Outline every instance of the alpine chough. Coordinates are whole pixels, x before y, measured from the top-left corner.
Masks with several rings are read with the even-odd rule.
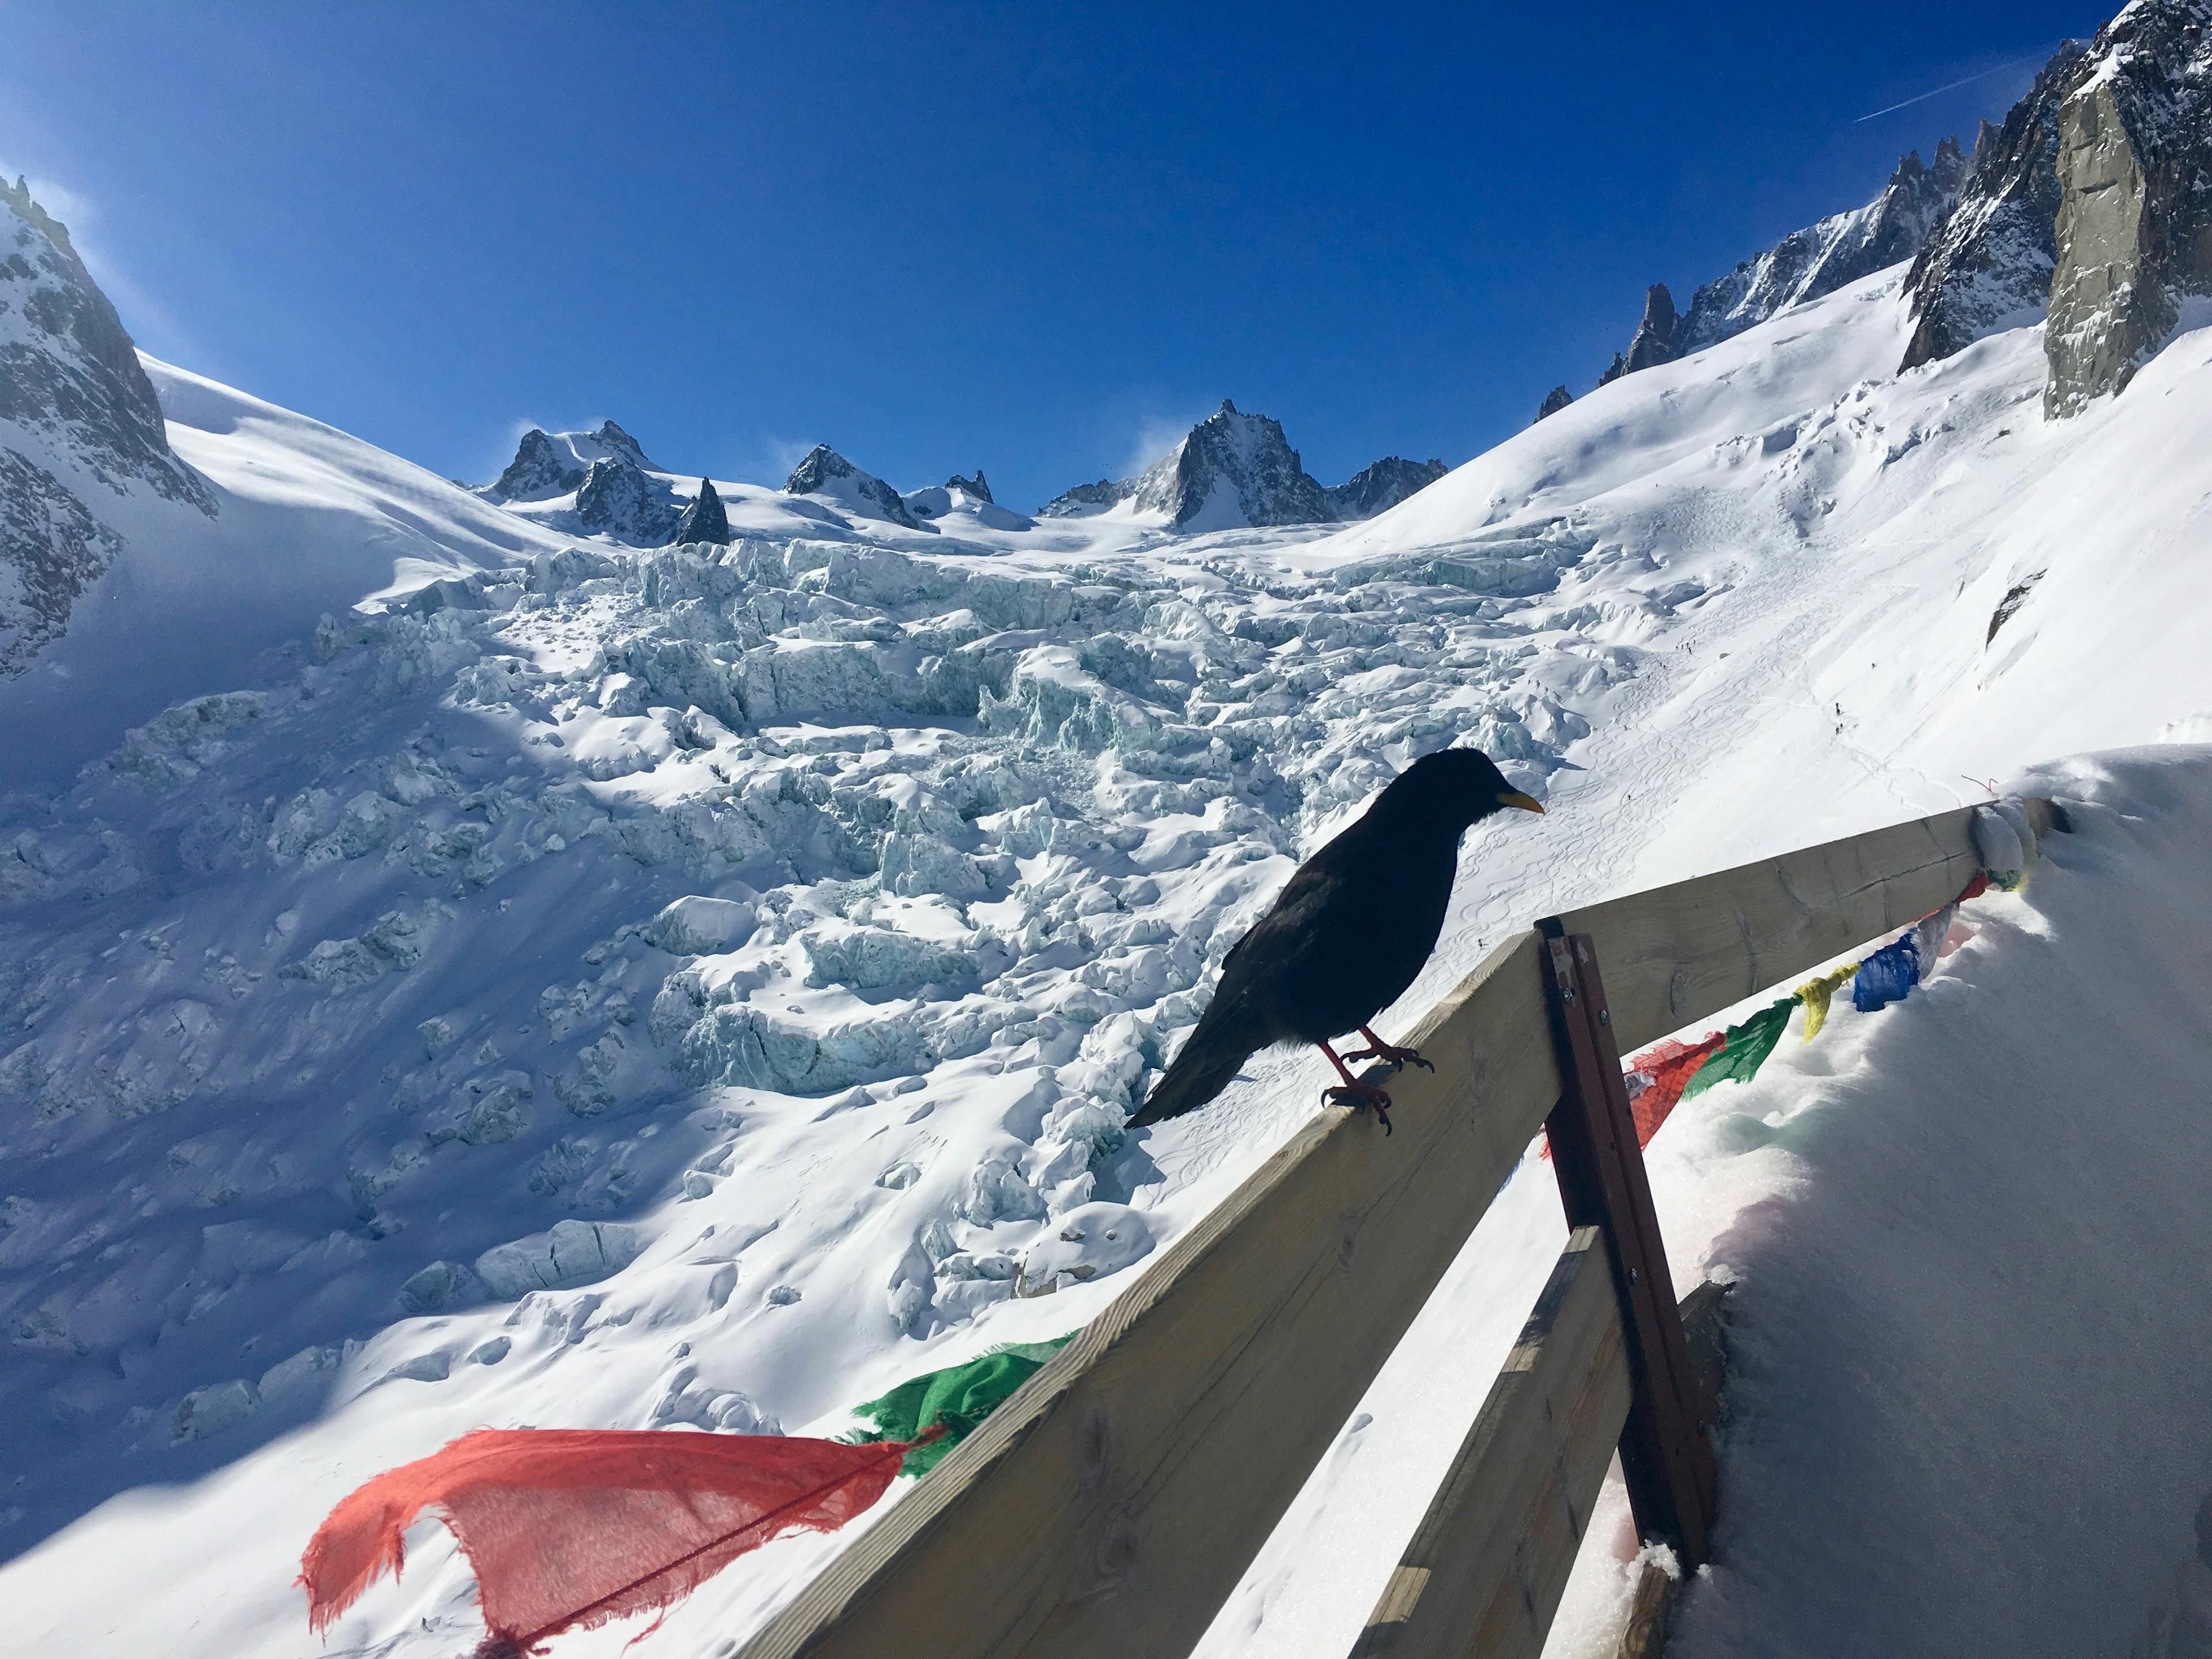
[[[1128,1126],[1140,1127],[1193,1111],[1215,1098],[1253,1053],[1284,1042],[1319,1046],[1342,1079],[1324,1097],[1376,1109],[1387,1131],[1389,1095],[1354,1079],[1346,1062],[1369,1059],[1430,1066],[1416,1051],[1384,1043],[1368,1024],[1411,985],[1435,946],[1446,915],[1462,836],[1474,823],[1509,806],[1541,814],[1543,806],[1510,785],[1489,758],[1475,750],[1454,747],[1423,757],[1388,785],[1364,814],[1297,870],[1271,909],[1230,950],[1208,1009]],[[1369,1047],[1340,1057],[1329,1041],[1356,1030]]]

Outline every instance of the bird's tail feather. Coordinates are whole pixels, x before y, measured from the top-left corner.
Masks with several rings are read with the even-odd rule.
[[[1266,1042],[1263,1035],[1246,1028],[1243,1021],[1224,1020],[1220,1022],[1201,1021],[1127,1126],[1133,1129],[1186,1114],[1206,1104],[1224,1089],[1247,1059]]]

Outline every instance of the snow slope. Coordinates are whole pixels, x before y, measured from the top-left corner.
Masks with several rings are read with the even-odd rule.
[[[343,612],[366,595],[497,564],[565,544],[435,475],[329,427],[141,355],[167,417],[171,450],[212,486],[214,514],[144,491],[106,500],[100,509],[130,548],[76,600],[67,633],[44,649],[30,672],[0,685],[0,789],[64,779],[119,742],[124,732],[185,696],[240,686],[260,653],[302,639],[325,611]]]
[[[9,802],[0,831],[1,1414],[16,1425],[0,1585],[36,1651],[289,1655],[308,1650],[292,1571],[313,1522],[360,1480],[482,1423],[818,1431],[904,1376],[1080,1323],[1304,1118],[1323,1079],[1308,1056],[1265,1056],[1210,1110],[1121,1143],[1117,1127],[1203,1000],[1209,969],[1293,866],[1408,758],[1451,740],[1480,744],[1551,815],[1475,831],[1438,955],[1386,1030],[1451,983],[1504,932],[1561,906],[1953,804],[2057,753],[2203,732],[2212,696],[2202,614],[2212,332],[2183,336],[2115,402],[2049,425],[2033,330],[1891,379],[1906,327],[1893,269],[1679,362],[1618,380],[1364,526],[1170,536],[1097,519],[951,535],[761,523],[727,552],[580,545],[264,405],[235,418],[269,445],[263,512],[389,526],[357,589],[389,586],[394,557],[486,572],[483,605],[347,617],[249,687],[216,666],[72,785]],[[1557,1199],[1524,1168],[1208,1639],[1208,1654],[1341,1654],[1358,1626],[1557,1249]],[[474,1639],[465,1575],[428,1527],[407,1575],[347,1615],[331,1651],[447,1655]],[[710,1583],[644,1644],[658,1654],[722,1653],[838,1547],[823,1538],[781,1541]],[[1728,1211],[1773,1190],[1732,1176],[1707,1198],[1665,1194],[1679,1272],[1755,1261]],[[252,468],[180,395],[178,448],[241,500]],[[2085,834],[2080,881],[2145,879],[2172,849],[2111,853]],[[1885,1026],[1822,1054],[1887,1075]],[[1594,1620],[1613,1587],[1595,1556],[1575,1616]],[[563,1638],[563,1653],[615,1653],[632,1630]],[[112,1595],[113,1561],[131,1560],[140,1594]],[[1993,611],[2037,576],[1986,646]]]

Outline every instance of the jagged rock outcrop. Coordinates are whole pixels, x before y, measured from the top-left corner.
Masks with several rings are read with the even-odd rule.
[[[949,490],[962,492],[982,502],[990,503],[994,501],[982,471],[980,468],[971,479],[955,474],[949,478],[945,487]]]
[[[1572,403],[1573,399],[1567,387],[1563,384],[1555,386],[1544,398],[1534,419],[1540,421],[1565,410]]]
[[[584,528],[639,546],[659,546],[669,543],[676,530],[680,514],[665,486],[649,476],[626,455],[604,457],[592,461],[576,494],[576,517]]]
[[[1950,214],[1922,246],[1905,283],[1916,326],[1899,368],[1907,369],[1952,355],[1990,331],[2033,322],[2045,309],[2057,255],[2055,228],[2061,194],[2056,170],[2058,115],[2066,91],[2079,76],[2085,59],[2078,42],[2063,42],[1999,128],[1984,124],[1977,141],[1970,173]]]
[[[1448,469],[1439,459],[1418,463],[1392,455],[1369,465],[1345,483],[1325,489],[1324,495],[1338,518],[1347,520],[1367,519],[1390,508],[1444,476]]]
[[[1645,311],[1625,356],[1619,353],[1600,379],[1600,385],[1608,384],[1622,375],[1675,360],[1680,354],[1674,343],[1680,319],[1669,290],[1663,283],[1648,288]]]
[[[792,472],[784,487],[787,494],[827,495],[848,511],[864,517],[886,520],[908,529],[921,528],[896,490],[884,480],[862,471],[826,445],[817,445]]]
[[[2142,362],[2162,348],[2180,323],[2184,300],[2212,294],[2212,0],[2136,0],[2099,33],[2058,112],[2056,168],[2061,198],[2055,224],[2056,261],[2049,292],[2045,409],[2053,417],[2074,414],[2098,397],[2121,391]]]
[[[0,678],[21,673],[46,644],[64,632],[74,602],[124,549],[123,538],[99,515],[101,500],[144,486],[161,497],[214,514],[214,497],[204,481],[171,453],[159,400],[113,307],[87,271],[63,226],[40,208],[20,178],[12,187],[0,179]]]
[[[533,428],[520,439],[515,457],[495,482],[479,493],[498,501],[543,501],[575,490],[582,485],[593,462],[602,459],[619,460],[646,472],[665,471],[646,456],[637,441],[610,418],[592,433],[564,432],[555,434]]]
[[[1932,164],[1923,164],[1917,149],[1902,157],[1882,191],[1861,208],[1828,216],[1784,238],[1772,248],[1697,290],[1672,341],[1677,355],[1688,356],[1753,326],[1790,306],[1820,297],[1916,255],[1958,200],[1970,172],[1970,161],[1954,137],[1940,141]]]
[[[1675,335],[1680,319],[1669,290],[1664,283],[1652,285],[1647,291],[1647,307],[1626,354],[1625,371],[1632,373],[1673,361],[1681,354],[1676,348]]]
[[[1043,516],[1079,516],[1127,501],[1139,512],[1161,512],[1173,528],[1194,532],[1232,527],[1331,522],[1337,515],[1321,484],[1304,471],[1300,457],[1288,444],[1279,423],[1267,416],[1243,414],[1226,398],[1214,414],[1196,425],[1170,453],[1135,478],[1077,487],[1044,507]]]
[[[710,480],[702,477],[697,495],[681,516],[671,539],[677,544],[709,543],[726,545],[732,538],[725,507]]]

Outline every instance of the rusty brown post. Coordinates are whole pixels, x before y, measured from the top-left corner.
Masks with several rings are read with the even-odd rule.
[[[1566,936],[1555,919],[1540,924],[1545,988],[1565,1092],[1546,1124],[1568,1226],[1600,1225],[1608,1243],[1633,1383],[1633,1399],[1618,1449],[1640,1536],[1674,1546],[1686,1572],[1709,1559],[1717,1475],[1707,1431],[1711,1407],[1689,1358],[1591,938],[1585,934]]]

